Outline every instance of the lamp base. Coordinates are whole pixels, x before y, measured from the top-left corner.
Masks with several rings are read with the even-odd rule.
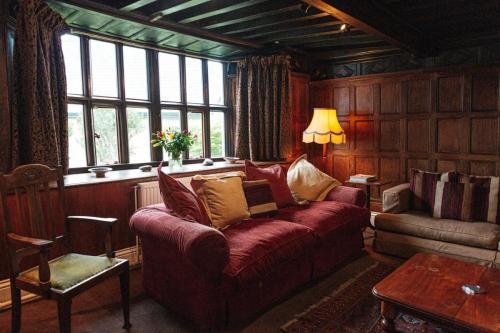
[[[327,170],[327,155],[328,147],[326,143],[324,144],[323,145],[323,151],[322,155],[323,165],[323,170],[326,174]]]

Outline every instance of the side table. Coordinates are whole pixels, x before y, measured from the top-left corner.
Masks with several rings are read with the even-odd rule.
[[[364,182],[360,181],[361,182],[347,180],[343,182],[345,183],[344,184],[352,186],[357,185],[363,185],[365,188],[365,192],[367,196],[366,208],[370,210],[370,209],[371,187],[374,186],[378,187],[389,184],[390,182],[391,181],[377,180]]]

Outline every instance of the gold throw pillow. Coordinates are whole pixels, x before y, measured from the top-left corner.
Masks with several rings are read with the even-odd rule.
[[[191,184],[195,192],[204,204],[212,224],[216,229],[223,229],[228,227],[243,220],[250,218],[250,214],[244,193],[242,183],[242,175],[237,175],[233,174],[228,177],[224,176],[209,175],[205,176],[199,175],[192,177]]]

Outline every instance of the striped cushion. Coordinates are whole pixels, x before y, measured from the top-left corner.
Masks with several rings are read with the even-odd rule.
[[[453,219],[465,221],[472,221],[472,201],[474,184],[468,183],[457,183],[441,181],[436,182],[435,197],[435,201],[433,209],[433,218]]]
[[[480,176],[466,175],[456,172],[443,173],[442,180],[456,183],[469,183],[475,185],[473,188],[472,205],[472,218],[477,221],[482,221],[500,224],[499,189],[500,177]]]
[[[269,216],[276,214],[278,209],[276,203],[273,198],[271,187],[269,181],[265,180],[245,181],[243,183],[243,187],[249,210],[252,217]]]
[[[410,189],[411,195],[410,206],[412,210],[426,211],[427,212],[432,213],[435,199],[436,182],[440,180],[441,174],[437,173],[429,172],[416,169],[411,169],[410,180]]]

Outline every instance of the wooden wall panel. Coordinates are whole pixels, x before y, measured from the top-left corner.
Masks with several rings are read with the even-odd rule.
[[[380,109],[381,114],[396,114],[400,112],[401,84],[400,82],[390,82],[381,84],[380,89],[381,90]]]
[[[472,111],[496,111],[498,106],[499,88],[499,79],[497,75],[473,75],[472,80]]]
[[[414,114],[423,113],[427,113],[431,111],[431,83],[429,79],[412,79],[407,82],[407,105],[408,113]]]
[[[333,103],[333,107],[337,110],[337,114],[340,115],[348,115],[350,110],[350,100],[349,87],[335,87],[337,88],[333,88],[333,94],[334,98]],[[329,104],[325,102],[324,107],[325,107]]]
[[[460,146],[460,141],[463,137],[464,133],[462,126],[462,119],[438,119],[437,124],[437,151],[440,153],[458,153],[461,151]]]
[[[429,152],[430,140],[429,138],[430,134],[430,127],[428,119],[409,119],[407,122],[407,151],[414,153],[425,153]]]
[[[470,131],[471,135],[470,148],[471,153],[476,154],[485,154],[496,155],[498,147],[498,118],[489,117],[485,118],[471,118],[471,127]]]
[[[458,112],[462,111],[463,107],[463,76],[452,76],[450,77],[444,77],[438,78],[437,84],[438,86],[438,112]]]
[[[399,152],[400,148],[400,122],[397,118],[396,120],[380,120],[380,151],[389,152]]]
[[[329,169],[342,180],[354,173],[376,173],[380,178],[390,180],[394,184],[408,181],[409,168],[418,168],[433,171],[447,171],[451,170],[480,175],[498,175],[500,170],[500,123],[500,65],[486,66],[459,66],[440,69],[364,76],[311,82],[311,92],[333,91],[333,101],[312,100],[312,105],[326,106],[330,104],[343,109],[338,114],[340,123],[347,132],[347,144],[331,149]],[[323,98],[326,93],[319,93]]]
[[[365,120],[355,121],[354,126],[354,134],[355,150],[373,150],[375,142],[374,141],[374,122],[370,120],[366,121]]]
[[[356,99],[355,108],[355,115],[362,115],[373,114],[374,112],[373,107],[374,109],[374,95],[373,86],[369,85],[363,85],[355,87],[355,101]]]

